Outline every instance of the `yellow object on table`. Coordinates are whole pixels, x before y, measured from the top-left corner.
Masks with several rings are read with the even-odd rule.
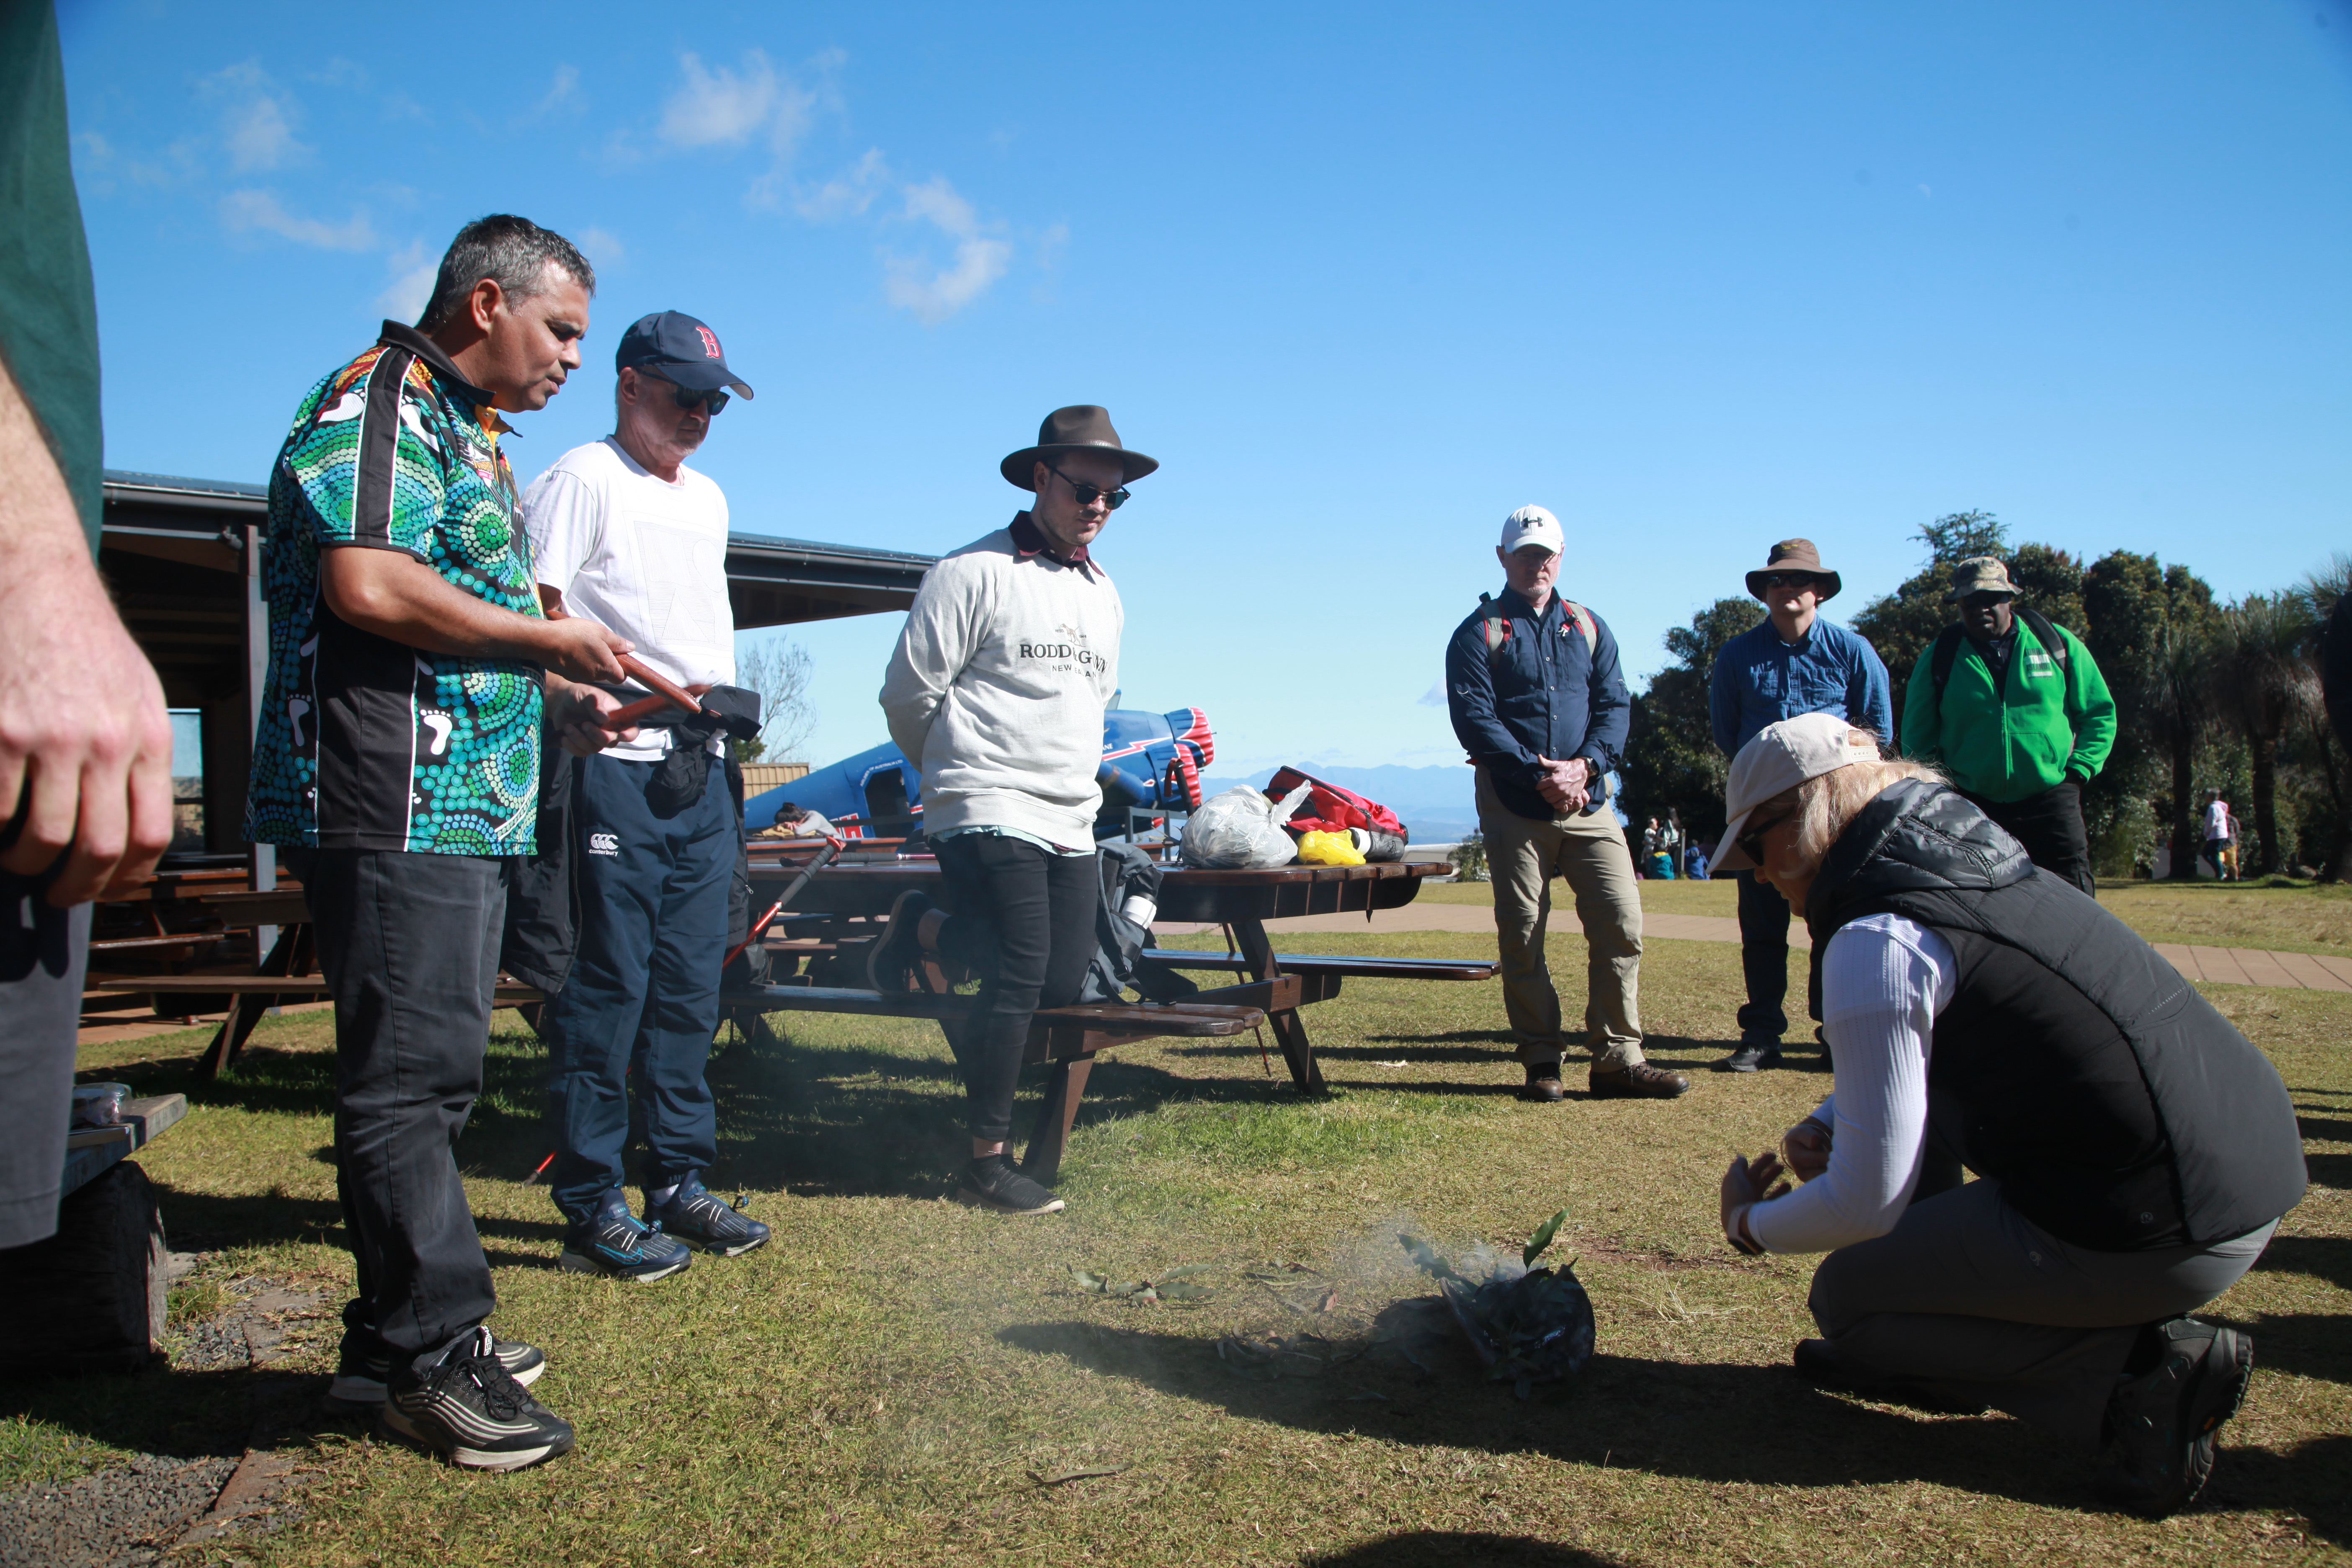
[[[1297,857],[1304,863],[1337,866],[1357,866],[1366,864],[1366,858],[1356,847],[1347,833],[1318,830],[1301,835]]]

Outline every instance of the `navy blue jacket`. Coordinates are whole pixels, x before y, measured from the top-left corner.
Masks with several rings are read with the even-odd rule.
[[[1453,635],[1445,653],[1448,707],[1455,733],[1474,761],[1486,765],[1498,798],[1517,815],[1548,822],[1557,815],[1538,791],[1538,756],[1557,762],[1586,758],[1598,774],[1618,768],[1630,728],[1629,701],[1615,640],[1606,623],[1592,616],[1597,636],[1592,651],[1555,594],[1539,618],[1518,595],[1507,589],[1468,616]],[[1512,625],[1508,640],[1489,658],[1484,623],[1489,617],[1507,617]]]
[[[1803,643],[1793,646],[1783,641],[1768,617],[1757,626],[1725,644],[1710,673],[1710,716],[1714,742],[1730,757],[1769,723],[1809,713],[1827,712],[1872,730],[1885,745],[1893,745],[1890,682],[1886,668],[1869,642],[1853,631],[1817,616]]]

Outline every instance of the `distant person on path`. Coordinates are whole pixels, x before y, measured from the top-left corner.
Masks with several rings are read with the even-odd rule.
[[[627,642],[586,619],[544,619],[530,571],[500,414],[541,409],[579,364],[595,276],[569,240],[504,214],[467,224],[448,248],[420,325],[384,322],[377,343],[320,380],[302,400],[272,469],[263,574],[271,645],[247,805],[247,837],[276,845],[307,892],[319,961],[335,1009],[337,1182],[358,1274],[330,1400],[381,1408],[386,1429],[469,1468],[509,1470],[571,1449],[573,1431],[526,1392],[545,1361],[532,1346],[495,1340],[485,1324],[497,1301],[453,1150],[482,1084],[510,861],[535,850],[542,722],[578,746],[618,704],[588,682],[618,683]]]
[[[1835,1093],[1768,1153],[1732,1162],[1720,1184],[1720,1216],[1727,1241],[1741,1253],[1827,1254],[1813,1276],[1809,1306],[1823,1336],[1796,1347],[1799,1374],[1878,1398],[1966,1414],[1998,1406],[2100,1460],[2103,1489],[2120,1505],[2161,1517],[2192,1502],[2214,1464],[2214,1429],[2238,1409],[2252,1363],[2248,1336],[2189,1316],[2251,1270],[2307,1182],[2294,1107],[2276,1068],[2145,941],[2071,884],[2036,870],[2015,841],[1920,762],[1881,760],[1873,738],[1826,714],[1768,726],[1732,763],[1723,862],[1754,869],[1806,913],[1821,963],[1822,1011],[1836,1065]],[[1805,1184],[1774,1186],[1784,1169]]]
[[[2237,880],[2236,821],[2220,789],[2210,790],[2204,814],[2204,854],[2214,869],[2217,879]]]
[[[1135,481],[1157,470],[1158,460],[1124,448],[1105,408],[1074,405],[1046,416],[1035,445],[1005,457],[999,471],[1036,500],[1004,527],[942,558],[924,577],[878,697],[893,740],[921,776],[925,832],[938,857],[945,910],[913,891],[900,896],[869,960],[872,984],[884,993],[909,990],[929,955],[981,974],[981,995],[953,1041],[967,1084],[971,1151],[955,1194],[957,1202],[1019,1215],[1059,1212],[1065,1203],[1008,1159],[1013,1102],[1033,1012],[1075,1002],[1097,949],[1096,915],[1102,898],[1093,823],[1099,808],[1103,715],[1115,690],[1124,611],[1118,590],[1090,549]]]
[[[173,836],[172,732],[158,677],[118,616],[96,566],[101,521],[100,361],[92,274],[69,159],[65,86],[55,13],[47,0],[29,0],[0,10],[0,1249],[30,1245],[57,1232],[92,898],[111,888],[135,886],[153,867]]]
[[[1589,955],[1584,1028],[1592,1058],[1589,1084],[1594,1097],[1673,1098],[1687,1091],[1687,1078],[1645,1062],[1638,1005],[1643,911],[1625,832],[1601,797],[1602,780],[1620,762],[1628,730],[1629,702],[1614,637],[1598,616],[1554,592],[1566,539],[1557,518],[1539,505],[1511,512],[1496,552],[1508,585],[1462,622],[1445,649],[1446,686],[1453,727],[1475,765],[1475,799],[1492,879],[1506,1008],[1525,1071],[1524,1099],[1550,1103],[1564,1099],[1561,1005],[1544,953],[1552,876],[1565,879],[1574,895]]]
[[[1799,537],[1772,545],[1764,568],[1746,574],[1745,586],[1769,611],[1759,625],[1726,643],[1714,663],[1709,686],[1713,741],[1730,758],[1770,723],[1809,713],[1830,712],[1883,737],[1893,731],[1890,681],[1886,668],[1867,639],[1819,616],[1819,606],[1842,591],[1841,574],[1824,568],[1814,542]],[[1788,984],[1790,906],[1771,886],[1743,868],[1736,877],[1746,1001],[1736,1016],[1740,1039],[1735,1052],[1716,1065],[1720,1071],[1750,1072],[1780,1066],[1781,1037],[1789,1026],[1784,1004]],[[1717,854],[1715,869],[1722,871],[1727,857]]]
[[[578,942],[567,977],[544,1013],[551,1122],[557,1144],[550,1192],[570,1225],[559,1263],[563,1269],[652,1281],[688,1267],[688,1244],[729,1258],[761,1247],[771,1232],[708,1191],[700,1173],[717,1161],[716,1109],[704,1072],[718,1018],[739,827],[718,735],[688,734],[670,723],[606,746],[573,764],[571,860],[577,889]],[[725,565],[730,510],[719,485],[687,465],[733,395],[752,395],[728,365],[716,333],[698,318],[666,310],[638,320],[616,349],[615,432],[565,454],[532,484],[522,505],[539,595],[550,616],[582,616],[626,638],[647,667],[697,696],[734,680],[733,623]],[[645,1136],[645,1217],[632,1216],[622,1188],[633,1087]]]
[[[1985,555],[1958,563],[1946,599],[1958,602],[1960,618],[1922,653],[1909,679],[1902,730],[1903,754],[1938,764],[1960,791],[2023,845],[2033,862],[2094,896],[2096,892],[2079,788],[2102,770],[2115,742],[2116,707],[2097,664],[2081,640],[2028,606],[2012,606],[2017,594],[2002,561]]]

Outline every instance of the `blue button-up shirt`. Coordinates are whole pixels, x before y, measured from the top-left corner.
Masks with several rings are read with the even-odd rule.
[[[1538,791],[1538,757],[1559,762],[1585,757],[1596,774],[1614,771],[1621,762],[1630,722],[1629,701],[1613,635],[1598,616],[1592,617],[1596,637],[1591,649],[1555,594],[1539,617],[1519,595],[1507,589],[1464,621],[1447,644],[1446,674],[1449,710],[1455,733],[1473,760],[1486,767],[1498,798],[1517,815],[1548,822],[1557,814]],[[1494,616],[1508,620],[1511,635],[1490,657],[1484,623]]]
[[[1769,723],[1809,713],[1830,712],[1873,731],[1884,743],[1893,743],[1890,683],[1885,667],[1867,639],[1845,627],[1817,617],[1802,642],[1784,641],[1768,617],[1758,626],[1724,645],[1711,671],[1710,710],[1714,742],[1730,757]]]

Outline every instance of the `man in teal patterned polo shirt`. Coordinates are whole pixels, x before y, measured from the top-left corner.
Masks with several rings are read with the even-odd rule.
[[[618,704],[586,681],[620,682],[626,642],[586,620],[541,618],[499,414],[543,408],[578,363],[594,285],[593,268],[567,240],[518,217],[496,215],[462,229],[442,263],[432,301],[417,329],[386,321],[378,343],[319,383],[302,403],[272,473],[263,575],[271,624],[270,662],[247,801],[249,837],[279,846],[305,889],[337,1022],[337,1177],[358,1277],[331,1400],[381,1408],[387,1429],[476,1468],[513,1469],[571,1448],[572,1429],[524,1392],[545,1363],[533,1347],[496,1340],[484,1325],[496,1299],[453,1152],[478,1089],[500,949],[508,859],[533,852],[542,723],[578,748],[607,743],[594,720]]]

